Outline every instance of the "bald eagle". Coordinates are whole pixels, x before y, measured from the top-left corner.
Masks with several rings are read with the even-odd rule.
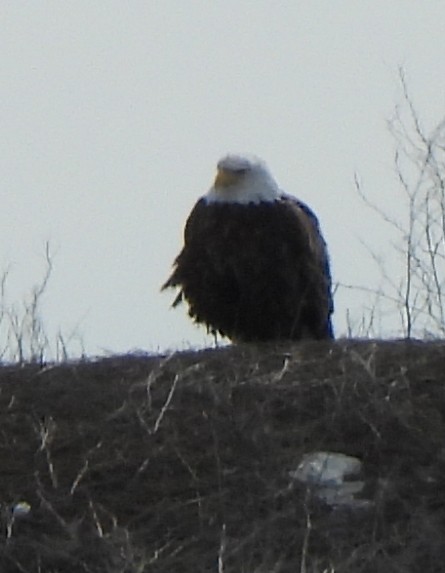
[[[189,314],[196,323],[204,324],[210,333],[226,336],[235,342],[312,339],[333,339],[331,316],[333,309],[330,268],[326,245],[320,230],[317,218],[305,203],[282,192],[263,162],[259,159],[229,154],[218,162],[216,178],[208,193],[197,201],[186,222],[184,234],[184,246],[174,262],[173,272],[161,289],[179,288],[173,307],[185,300],[189,306]]]

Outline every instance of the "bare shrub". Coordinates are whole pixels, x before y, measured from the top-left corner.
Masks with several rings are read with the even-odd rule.
[[[375,203],[364,190],[358,176],[354,177],[356,189],[361,198],[394,233],[396,238],[390,245],[390,250],[383,258],[369,245],[368,250],[379,271],[382,287],[374,288],[341,284],[343,288],[359,290],[371,296],[373,302],[370,307],[363,309],[363,316],[359,319],[348,316],[348,335],[381,334],[382,323],[390,316],[398,315],[400,319],[397,334],[407,338],[436,338],[445,336],[445,119],[441,120],[430,132],[423,125],[410,94],[403,69],[399,69],[399,76],[403,97],[402,105],[396,106],[393,116],[388,120],[388,128],[395,142],[394,162],[401,199],[394,216],[386,206]]]
[[[45,266],[42,279],[33,286],[28,294],[20,303],[8,301],[8,281],[10,274],[9,268],[4,271],[0,278],[0,361],[15,362],[20,364],[29,363],[42,363],[49,360],[63,361],[69,358],[69,348],[74,341],[79,342],[83,355],[83,347],[81,339],[75,328],[67,337],[59,331],[56,336],[54,344],[50,341],[50,337],[42,315],[42,308],[43,302],[53,270],[53,261],[49,243],[45,244]]]

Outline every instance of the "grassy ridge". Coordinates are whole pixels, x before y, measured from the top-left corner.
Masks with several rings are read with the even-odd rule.
[[[177,353],[167,356],[126,356],[50,366],[6,366],[0,369],[0,477],[2,533],[0,549],[0,570],[5,573],[18,571],[127,572],[314,572],[443,572],[445,523],[445,345],[441,343],[354,341],[341,342],[229,347],[215,350]],[[304,485],[291,480],[289,473],[296,469],[303,454],[322,450],[358,456],[363,462],[364,497],[371,502],[367,510],[334,509],[325,505]],[[31,511],[24,517],[10,510],[19,502],[30,503]]]

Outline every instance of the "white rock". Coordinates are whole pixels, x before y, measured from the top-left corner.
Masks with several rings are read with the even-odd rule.
[[[31,509],[31,507],[29,503],[25,501],[23,501],[16,503],[12,508],[12,514],[15,519],[19,519],[24,517],[30,513]]]
[[[340,453],[330,452],[315,452],[305,455],[295,471],[290,472],[291,477],[314,488],[316,496],[332,506],[369,507],[370,501],[362,499],[355,500],[355,494],[360,493],[365,485],[364,481],[358,480],[357,475],[362,471],[362,462],[357,458]]]

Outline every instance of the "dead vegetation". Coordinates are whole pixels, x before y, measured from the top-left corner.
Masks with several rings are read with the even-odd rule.
[[[343,341],[333,343],[245,346],[159,356],[129,356],[59,365],[4,366],[0,371],[0,459],[1,523],[0,568],[1,572],[206,573],[438,572],[443,571],[445,522],[445,399],[444,382],[445,347],[444,343]],[[342,452],[362,459],[365,488],[361,496],[371,502],[363,509],[329,507],[291,476],[305,453],[316,451]]]

